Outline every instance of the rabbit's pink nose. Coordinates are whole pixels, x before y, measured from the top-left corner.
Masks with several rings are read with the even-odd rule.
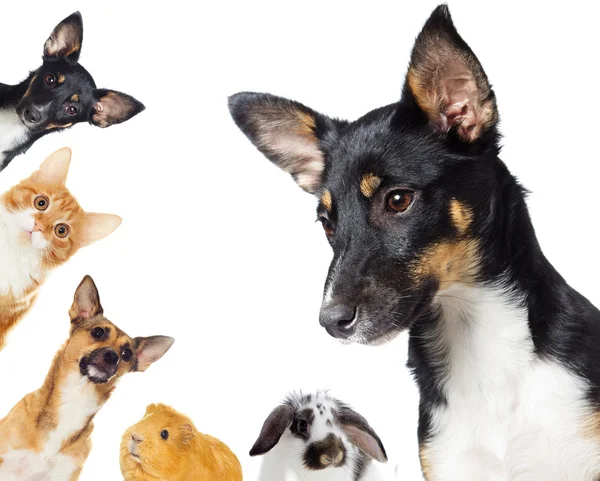
[[[132,441],[136,444],[140,444],[143,440],[144,439],[140,437],[135,434],[133,434],[131,435]]]

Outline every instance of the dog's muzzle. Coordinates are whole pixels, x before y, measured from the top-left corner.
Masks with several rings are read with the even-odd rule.
[[[102,348],[94,351],[80,360],[80,370],[81,374],[88,377],[93,383],[107,383],[116,373],[118,368],[119,358],[115,351],[111,348]]]

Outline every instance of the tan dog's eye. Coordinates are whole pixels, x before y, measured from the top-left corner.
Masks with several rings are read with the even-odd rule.
[[[128,362],[131,360],[133,353],[131,349],[127,348],[126,349],[125,348],[121,354],[121,357],[124,362]]]
[[[386,205],[388,210],[392,212],[399,213],[403,213],[409,208],[412,203],[414,199],[414,191],[406,189],[399,189],[393,191],[389,193],[386,199]]]
[[[60,238],[66,238],[68,235],[70,231],[69,227],[65,224],[61,223],[56,225],[54,231],[56,236]]]
[[[103,339],[105,335],[105,331],[103,328],[99,327],[95,327],[91,332],[91,334],[94,339],[101,340]]]
[[[48,207],[49,203],[49,199],[45,196],[42,195],[38,196],[34,199],[34,205],[37,210],[41,211],[45,211]]]

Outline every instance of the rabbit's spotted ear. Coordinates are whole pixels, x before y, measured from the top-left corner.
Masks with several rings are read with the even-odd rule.
[[[351,443],[357,447],[363,452],[372,458],[383,463],[387,462],[387,455],[384,447],[379,437],[370,426],[365,418],[355,411],[348,407],[344,407],[336,411],[337,420],[345,434],[347,435]]]
[[[290,406],[283,404],[274,409],[265,421],[259,436],[254,445],[250,451],[250,456],[262,455],[270,451],[279,441],[285,430],[292,422],[295,410]]]

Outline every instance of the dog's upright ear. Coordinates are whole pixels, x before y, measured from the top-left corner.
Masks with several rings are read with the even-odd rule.
[[[78,11],[66,18],[57,25],[45,43],[44,48],[44,59],[49,60],[57,60],[63,58],[74,64],[78,62],[81,50],[83,35],[83,26],[81,14]]]
[[[131,96],[117,91],[105,89],[95,89],[94,94],[96,101],[93,106],[92,116],[90,123],[99,127],[104,128],[127,121],[131,118],[144,110],[145,106],[135,98]]]
[[[86,275],[79,285],[75,293],[73,303],[69,311],[69,315],[73,325],[82,321],[103,313],[103,309],[101,305],[98,290],[92,278],[88,275]]]
[[[291,175],[300,187],[310,193],[317,194],[322,184],[322,177],[325,165],[324,141],[345,123],[322,115],[297,102],[267,94],[242,92],[229,97],[229,109],[236,124],[260,151],[276,165]]]
[[[151,336],[149,337],[137,337],[134,339],[136,355],[136,371],[141,372],[145,371],[149,366],[161,358],[171,347],[175,341],[174,338],[166,336]]]
[[[418,36],[414,45],[404,91],[404,96],[411,96],[436,129],[444,133],[454,131],[462,141],[469,143],[477,140],[486,132],[496,127],[498,116],[495,96],[480,62],[467,44],[459,35],[453,23],[447,5],[440,5],[435,9]]]
[[[287,404],[282,404],[274,409],[267,418],[264,423],[258,438],[250,451],[250,456],[262,455],[270,451],[276,445],[287,428],[291,423],[293,419],[295,411],[293,407]]]

